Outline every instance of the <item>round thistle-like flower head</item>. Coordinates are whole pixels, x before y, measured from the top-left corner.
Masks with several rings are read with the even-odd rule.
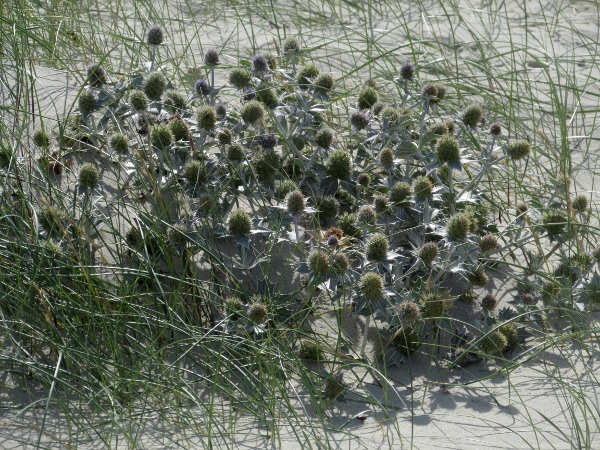
[[[381,165],[385,167],[389,167],[393,166],[394,162],[394,154],[392,149],[388,147],[382,149],[380,155],[380,159]]]
[[[362,130],[366,128],[369,123],[369,119],[368,117],[364,112],[360,111],[356,111],[351,114],[350,118],[350,122],[352,126],[356,128],[356,130]]]
[[[417,200],[424,200],[432,194],[433,190],[433,185],[431,181],[428,177],[424,176],[420,176],[413,182],[414,195]]]
[[[359,238],[362,234],[360,230],[356,224],[356,217],[354,214],[346,213],[339,217],[339,228],[343,231],[344,235],[352,237]]]
[[[448,134],[453,135],[456,131],[456,125],[454,121],[452,120],[447,120],[445,123],[446,126],[448,131]]]
[[[251,161],[253,168],[259,181],[264,182],[271,180],[280,166],[281,162],[279,155],[272,151],[267,151],[261,149],[254,154]]]
[[[332,196],[326,196],[318,199],[317,204],[319,218],[324,220],[329,219],[336,217],[339,211],[339,204],[336,198]]]
[[[496,249],[498,246],[498,240],[496,236],[489,234],[490,235],[486,235],[481,238],[480,247],[482,252],[489,252]]]
[[[252,61],[253,70],[257,73],[263,73],[269,70],[269,68],[268,61],[266,57],[260,54],[254,57]]]
[[[143,90],[146,95],[149,99],[155,100],[159,100],[164,92],[167,84],[165,79],[162,74],[157,72],[152,72],[146,79],[143,86]]]
[[[407,61],[407,62],[403,63],[400,69],[400,76],[405,80],[410,80],[414,78],[415,72],[415,67],[413,63]]]
[[[432,105],[437,105],[446,97],[447,93],[447,88],[446,86],[442,84],[436,83],[435,86],[437,89],[437,95],[433,97],[430,97],[429,102]]]
[[[438,122],[434,124],[432,124],[429,128],[429,132],[436,135],[441,136],[448,134],[448,130],[447,123],[445,122]]]
[[[197,80],[194,87],[195,87],[195,91],[197,95],[201,96],[205,96],[209,95],[211,88],[207,80],[202,78]]]
[[[371,178],[369,174],[364,172],[360,174],[359,173],[357,180],[358,184],[364,187],[367,187],[370,183],[371,182]]]
[[[472,288],[465,288],[457,298],[458,301],[469,304],[473,304],[477,301],[478,297],[478,296]]]
[[[334,271],[338,274],[342,274],[346,272],[350,267],[350,263],[348,257],[343,253],[336,253],[332,258],[331,264]],[[330,238],[335,238],[335,236],[330,236]]]
[[[217,120],[216,112],[213,107],[209,106],[203,106],[198,110],[197,115],[197,119],[198,127],[207,130],[213,129],[216,124]]]
[[[327,239],[331,236],[336,236],[338,240],[341,240],[344,234],[344,233],[341,228],[334,227],[330,227],[332,228],[327,229],[325,233],[324,234],[323,239]]]
[[[545,282],[542,286],[541,291],[541,295],[542,299],[546,302],[552,302],[560,293],[561,287],[559,283],[554,280],[550,280]]]
[[[309,263],[310,268],[315,274],[320,275],[324,274],[328,269],[329,262],[328,259],[327,254],[323,251],[319,249],[315,249],[310,253],[308,257]]]
[[[397,313],[400,320],[402,324],[410,326],[414,324],[420,317],[421,313],[419,305],[415,302],[411,301],[407,301],[399,304],[397,308]]]
[[[277,95],[273,89],[264,87],[258,90],[257,95],[258,100],[262,102],[266,107],[272,108],[277,105],[278,101]]]
[[[362,295],[365,299],[370,300],[375,300],[379,299],[383,296],[384,290],[384,284],[382,279],[380,275],[374,272],[368,272],[361,277],[359,284],[359,288]]]
[[[242,237],[247,235],[250,233],[252,224],[249,214],[245,211],[239,209],[232,212],[229,217],[229,233],[237,237]]]
[[[289,193],[286,200],[287,208],[288,212],[293,213],[299,213],[303,212],[306,206],[306,201],[304,196],[301,190],[297,189]]]
[[[387,238],[384,234],[380,233],[376,233],[368,238],[366,244],[366,254],[367,258],[372,260],[379,261],[383,261],[387,260],[387,256],[389,248],[389,242]]]
[[[176,141],[189,141],[190,137],[189,130],[185,124],[182,120],[171,120],[168,125]]]
[[[309,79],[314,80],[319,74],[319,70],[314,64],[310,64],[305,66],[301,69],[298,72],[296,80],[297,84],[302,85],[306,85],[310,83]]]
[[[447,229],[447,233],[450,238],[455,239],[465,239],[469,232],[471,225],[471,216],[465,212],[455,214],[448,223]]]
[[[435,292],[431,292],[423,297],[421,301],[421,313],[423,317],[428,318],[434,318],[443,316],[448,307],[448,297],[440,293]]]
[[[85,188],[91,188],[95,187],[98,182],[99,178],[99,173],[97,167],[92,163],[86,163],[81,166],[79,171],[78,180],[80,185]]]
[[[205,183],[208,179],[208,175],[206,167],[204,163],[200,161],[196,160],[192,160],[187,163],[184,167],[182,171],[182,176],[189,184],[194,185],[201,183]]]
[[[278,136],[271,134],[266,134],[259,137],[259,142],[261,146],[265,149],[271,149],[275,148],[278,144]]]
[[[219,52],[215,49],[210,49],[205,53],[204,58],[204,64],[208,66],[215,66],[219,64],[220,64]]]
[[[406,182],[400,182],[395,184],[390,193],[390,199],[392,203],[396,204],[400,204],[406,201],[412,194],[412,189],[410,185]]]
[[[528,141],[520,140],[521,141],[516,141],[509,144],[507,151],[509,156],[514,160],[519,160],[527,157],[531,151],[531,145]]]
[[[499,123],[495,123],[491,125],[490,130],[490,134],[493,136],[499,136],[502,132],[502,127]]]
[[[243,309],[243,304],[239,298],[235,297],[230,297],[223,300],[223,305],[225,309],[226,314],[230,317],[231,320],[237,320],[241,317],[241,313]]]
[[[285,42],[283,46],[283,49],[284,55],[289,56],[294,55],[300,51],[300,45],[297,39],[293,38],[288,38]]]
[[[248,316],[251,321],[256,324],[260,324],[266,320],[268,312],[267,307],[263,304],[258,302],[251,304],[248,308]]]
[[[177,246],[181,246],[185,245],[190,241],[187,235],[189,232],[185,226],[180,224],[177,224],[168,230],[168,238],[170,243]]]
[[[334,85],[334,77],[330,74],[321,74],[316,77],[313,84],[317,87],[317,91],[324,94],[331,90]]]
[[[559,234],[563,232],[567,224],[568,219],[566,214],[564,211],[557,209],[551,209],[544,213],[542,217],[542,222],[544,228],[550,235]]]
[[[526,293],[521,296],[521,299],[524,305],[528,306],[532,306],[536,304],[537,303],[537,299],[531,294],[530,293]]]
[[[111,135],[109,139],[109,147],[117,153],[126,153],[129,148],[129,140],[124,134],[120,133],[116,133]]]
[[[217,116],[221,117],[225,117],[227,114],[227,107],[226,103],[222,102],[220,102],[215,106],[215,110],[217,114]]]
[[[137,111],[145,111],[148,106],[148,98],[144,92],[138,90],[134,90],[129,96],[129,101],[132,107]]]
[[[483,110],[480,104],[473,104],[466,108],[463,112],[461,117],[463,122],[466,126],[470,128],[476,128],[480,121],[483,116]]]
[[[345,386],[343,382],[343,373],[340,372],[336,374],[331,374],[325,381],[324,391],[324,395],[328,398],[334,399],[341,395],[345,391]]]
[[[35,145],[42,148],[46,148],[49,147],[50,143],[50,138],[48,134],[47,134],[45,130],[40,128],[35,130],[32,137]]]
[[[587,210],[588,206],[588,198],[585,194],[580,194],[575,197],[572,202],[572,206],[574,210],[581,212],[585,212]]]
[[[374,224],[377,218],[377,214],[374,208],[370,205],[363,205],[358,211],[356,215],[357,221],[362,224]]]
[[[244,150],[242,146],[238,144],[233,144],[227,148],[227,157],[228,161],[235,162],[239,162],[244,160],[245,155]]]
[[[181,94],[173,90],[171,90],[166,92],[163,96],[163,104],[171,111],[183,110],[186,106],[186,98]]]
[[[225,145],[231,144],[233,140],[233,132],[228,128],[223,128],[218,132],[217,137],[218,140],[220,144]]]
[[[248,70],[241,68],[234,68],[229,74],[228,80],[231,85],[237,89],[242,90],[246,88],[250,83],[252,79],[252,74]]]
[[[492,355],[500,353],[506,349],[508,344],[507,339],[500,331],[494,331],[484,336],[479,344],[481,351],[488,355]]]
[[[423,86],[423,87],[421,92],[422,96],[431,98],[432,97],[437,97],[438,93],[438,87],[436,84],[432,83],[428,83]]]
[[[496,307],[498,302],[496,297],[494,295],[490,294],[486,294],[481,301],[480,305],[484,310],[492,312]]]
[[[275,193],[275,197],[278,199],[284,199],[291,192],[297,189],[298,189],[298,185],[292,180],[283,180],[277,187]]]
[[[423,245],[419,252],[419,257],[427,264],[432,263],[438,255],[439,251],[438,245],[434,242],[428,242]]]
[[[374,116],[380,116],[382,112],[386,108],[389,106],[385,103],[381,101],[379,101],[373,105],[372,108],[372,112]]]
[[[352,171],[352,162],[350,154],[344,150],[337,150],[331,154],[326,166],[327,174],[332,177],[341,180],[347,180],[350,178]]]
[[[242,107],[240,111],[241,118],[245,121],[251,123],[255,123],[259,121],[264,117],[265,111],[262,104],[255,100],[251,100]]]
[[[518,344],[519,340],[518,333],[518,329],[516,324],[512,322],[507,322],[509,323],[505,323],[498,328],[498,331],[503,334],[506,339],[507,343],[506,348],[513,348]]]
[[[326,242],[328,246],[333,247],[337,246],[339,244],[339,240],[336,235],[332,235],[327,238]]]
[[[152,128],[151,135],[151,141],[153,146],[159,150],[164,150],[171,146],[174,141],[174,137],[168,125],[162,124]]]
[[[479,287],[483,287],[487,284],[489,279],[487,275],[482,267],[477,267],[473,272],[468,275],[468,279],[470,283],[474,286]]]
[[[377,91],[371,87],[365,87],[359,92],[357,104],[360,110],[368,109],[375,105],[379,99]]]
[[[316,134],[315,139],[315,143],[320,146],[326,148],[330,147],[334,137],[333,130],[327,127],[321,127]]]
[[[440,164],[457,162],[460,158],[460,148],[459,143],[454,137],[450,136],[442,136],[437,143],[436,152],[437,157]]]
[[[389,209],[390,205],[389,199],[384,195],[376,195],[374,198],[374,204],[375,210],[379,213],[387,213]]]
[[[102,66],[98,64],[91,64],[86,68],[87,76],[87,80],[91,87],[99,87],[107,83],[107,77],[106,72]]]
[[[161,27],[157,25],[152,25],[148,30],[146,36],[146,42],[150,45],[159,45],[163,43],[164,39],[164,33]]]
[[[207,212],[211,212],[214,206],[214,198],[211,194],[206,193],[202,195],[201,195],[198,202],[198,207],[200,211]]]
[[[96,97],[92,92],[86,91],[81,93],[78,99],[78,107],[82,114],[89,114],[93,112],[96,108]]]

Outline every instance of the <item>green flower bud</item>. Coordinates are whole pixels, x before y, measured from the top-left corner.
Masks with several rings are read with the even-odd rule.
[[[350,118],[350,122],[352,126],[356,128],[358,131],[362,130],[366,128],[369,122],[369,119],[367,115],[361,111],[356,111],[351,114]]]
[[[252,74],[248,70],[241,68],[234,68],[229,74],[228,80],[230,84],[238,90],[242,90],[246,88],[250,83],[252,79]]]
[[[393,166],[394,162],[394,154],[391,148],[387,147],[383,149],[382,148],[380,155],[380,159],[381,165],[385,167],[389,167]]]
[[[517,205],[516,210],[517,215],[522,216],[520,215],[526,214],[529,209],[528,205],[524,203],[521,203]]]
[[[356,217],[354,214],[346,213],[339,217],[339,228],[343,231],[344,235],[356,238],[360,238],[361,234],[361,230],[357,227],[356,222]]]
[[[102,66],[98,64],[93,64],[86,67],[87,76],[87,80],[91,87],[100,87],[108,82],[106,72]]]
[[[466,238],[469,232],[471,225],[471,218],[469,214],[465,212],[455,214],[448,223],[447,232],[448,236],[453,239],[462,239]]]
[[[314,343],[306,340],[301,341],[301,346],[298,354],[300,359],[315,361],[318,361],[324,358],[324,354],[322,349]]]
[[[135,248],[141,244],[143,239],[140,230],[136,227],[134,226],[127,231],[125,235],[125,240],[127,244],[131,247]]]
[[[507,343],[506,348],[509,349],[514,347],[518,344],[519,340],[518,333],[518,329],[516,324],[512,322],[508,322],[501,325],[498,329],[499,332],[503,334],[506,339]]]
[[[412,191],[411,187],[408,183],[404,182],[400,182],[395,184],[390,193],[390,198],[391,202],[397,205],[404,202],[412,195]]]
[[[419,256],[427,265],[433,262],[437,256],[439,252],[438,245],[434,242],[428,242],[423,245],[419,252]]]
[[[89,114],[93,112],[96,108],[96,98],[93,92],[85,91],[80,94],[78,101],[78,107],[82,114]]]
[[[245,121],[251,123],[255,123],[259,121],[264,117],[265,111],[261,103],[255,100],[253,100],[248,102],[241,108],[240,113],[241,118]]]
[[[204,163],[196,160],[192,160],[187,163],[184,167],[182,171],[182,175],[186,180],[189,184],[194,185],[204,183],[208,180],[208,175],[206,167]]]
[[[314,84],[317,88],[317,91],[324,94],[331,90],[334,85],[334,80],[332,74],[321,74],[315,79]]]
[[[474,286],[479,287],[484,287],[488,283],[489,279],[487,275],[482,267],[477,267],[473,272],[469,274],[468,279],[470,283]]]
[[[364,205],[357,211],[356,217],[358,222],[364,224],[374,224],[377,218],[377,214],[375,210],[372,206],[368,205]]]
[[[362,172],[364,173],[359,174],[357,180],[358,184],[364,187],[366,187],[370,184],[371,180],[370,174]]]
[[[215,66],[219,64],[220,63],[220,59],[218,51],[215,49],[210,49],[205,53],[204,58],[204,64],[208,66]]]
[[[288,194],[297,189],[298,189],[298,186],[294,181],[290,180],[284,180],[278,185],[276,190],[275,193],[276,198],[280,199],[284,199]]]
[[[197,119],[198,127],[202,129],[208,130],[212,129],[216,125],[217,119],[216,112],[213,107],[209,106],[203,106],[198,110],[197,115]]]
[[[553,302],[560,293],[561,287],[559,283],[553,280],[550,280],[545,282],[542,286],[541,290],[541,294],[542,300],[548,303]]]
[[[339,396],[344,392],[345,388],[343,381],[343,375],[340,371],[339,373],[330,375],[325,381],[324,394],[327,398],[335,399]]]
[[[277,95],[273,89],[269,88],[262,88],[257,91],[257,96],[259,101],[263,103],[266,106],[270,108],[274,107],[278,103],[278,99]]]
[[[414,195],[417,200],[424,200],[432,194],[433,190],[433,185],[431,181],[425,176],[420,176],[413,182]]]
[[[440,136],[443,136],[448,134],[448,128],[446,123],[444,122],[439,122],[434,124],[429,127],[429,131],[432,135],[433,134]]]
[[[454,137],[448,136],[442,136],[439,140],[437,144],[436,153],[438,160],[440,164],[458,162],[460,159],[460,150],[459,143]]]
[[[146,37],[146,42],[150,45],[160,45],[164,40],[164,33],[161,27],[157,25],[153,25],[148,29]]]
[[[494,331],[483,337],[484,338],[480,341],[479,346],[482,352],[489,355],[492,355],[500,353],[506,349],[508,344],[507,338],[499,331]]]
[[[99,178],[99,173],[97,167],[92,163],[86,163],[81,166],[79,171],[78,180],[81,186],[85,188],[91,188],[95,187],[98,182]]]
[[[490,130],[490,134],[492,134],[492,136],[499,136],[502,132],[502,127],[499,123],[495,123],[491,125]]]
[[[329,262],[328,259],[327,254],[323,251],[319,249],[315,249],[310,253],[308,258],[309,260],[309,265],[311,269],[315,274],[320,275],[324,274],[328,269]]]
[[[568,220],[566,213],[564,211],[557,209],[549,209],[542,217],[542,221],[544,229],[551,235],[558,234],[562,233],[565,230]]]
[[[173,90],[166,92],[163,96],[163,104],[172,112],[184,110],[187,102],[185,97],[181,94]]]
[[[364,87],[360,92],[358,96],[358,100],[357,102],[358,108],[362,110],[371,108],[378,100],[378,94],[376,90],[371,87]]]
[[[190,137],[189,130],[187,126],[182,120],[174,119],[169,122],[168,126],[174,137],[175,141],[189,141]]]
[[[148,98],[144,92],[137,90],[134,91],[129,94],[129,101],[134,110],[139,111],[145,111],[148,106]]]
[[[341,253],[336,253],[332,258],[331,264],[334,271],[338,274],[342,274],[346,272],[350,267],[350,263],[348,258],[345,254]]]
[[[390,203],[388,198],[386,196],[382,195],[376,195],[374,198],[374,204],[375,210],[379,213],[384,214],[389,212]]]
[[[397,308],[397,313],[398,317],[403,325],[411,326],[420,318],[421,314],[419,306],[416,302],[408,301],[399,304]]]
[[[581,212],[585,212],[587,210],[588,206],[588,198],[586,195],[580,194],[575,197],[572,202],[572,206],[574,210]]]
[[[309,64],[298,71],[296,80],[298,85],[306,85],[310,83],[308,79],[315,79],[319,74],[319,69],[313,64]]]
[[[228,161],[233,162],[240,162],[244,160],[245,156],[244,149],[241,145],[237,144],[232,144],[234,145],[230,145],[227,149],[227,157]]]
[[[379,299],[383,296],[384,290],[384,285],[381,276],[374,272],[368,272],[362,276],[360,281],[359,286],[360,291],[364,298],[371,301]]]
[[[252,303],[248,308],[248,316],[251,321],[256,324],[260,324],[266,320],[268,312],[267,308],[264,304],[260,303]]]
[[[109,147],[117,153],[126,153],[129,148],[129,140],[124,134],[120,133],[116,133],[111,135],[109,139]]]
[[[317,199],[317,208],[319,211],[318,215],[320,219],[325,220],[330,219],[336,217],[339,211],[339,204],[336,198],[332,196],[328,196]]]
[[[423,87],[421,92],[422,96],[431,98],[432,97],[436,97],[438,94],[438,88],[436,84],[432,83],[428,83],[423,86]]]
[[[152,144],[156,149],[160,150],[164,150],[169,148],[174,141],[174,137],[172,132],[168,125],[162,124],[152,128],[151,135],[151,140]]]
[[[507,150],[510,157],[514,160],[519,160],[527,157],[531,151],[531,145],[529,142],[522,140],[516,141],[509,144]]]
[[[289,193],[286,200],[288,212],[293,213],[299,213],[303,212],[306,206],[306,201],[303,194],[301,190],[297,189]]]
[[[379,261],[383,261],[387,260],[387,256],[389,249],[389,242],[387,238],[384,234],[380,233],[376,233],[368,238],[366,244],[366,254],[367,258],[372,260]]]
[[[480,121],[483,116],[483,110],[480,104],[473,104],[466,108],[463,112],[461,118],[465,126],[471,128],[476,128]]]
[[[489,252],[496,249],[498,246],[498,240],[496,236],[492,235],[486,235],[481,238],[480,247],[482,252]]]
[[[443,316],[448,307],[448,298],[440,293],[430,293],[421,298],[421,315],[425,318],[437,318]]]
[[[46,148],[49,147],[50,143],[50,138],[48,134],[47,134],[45,130],[40,128],[41,129],[36,129],[33,134],[33,141],[35,145],[42,148]]]
[[[225,145],[230,144],[233,140],[233,133],[230,128],[225,128],[221,130],[217,133],[217,138],[220,144]]]
[[[446,97],[447,93],[447,88],[446,86],[442,84],[436,83],[435,86],[437,88],[437,92],[436,96],[431,97],[429,101],[430,105],[437,105]]]
[[[41,227],[49,233],[58,232],[67,227],[69,223],[69,216],[63,211],[55,208],[51,206],[47,206],[40,211],[38,215],[39,222]]]
[[[230,213],[229,218],[229,233],[237,237],[242,237],[247,235],[250,233],[252,225],[250,217],[246,211],[238,209]]]
[[[326,148],[330,148],[334,136],[333,132],[330,128],[326,127],[321,127],[317,133],[315,137],[315,143],[320,146]]]
[[[226,313],[230,319],[234,321],[239,319],[243,310],[243,304],[239,298],[235,297],[229,297],[224,300],[223,305]]]
[[[293,55],[299,52],[301,47],[297,39],[293,38],[288,38],[285,42],[283,46],[283,49],[284,55],[288,56]]]
[[[168,230],[168,238],[170,243],[177,246],[181,246],[186,245],[189,241],[188,234],[189,232],[185,226],[178,224]]]
[[[493,311],[496,307],[498,302],[496,297],[494,295],[490,294],[486,294],[481,301],[480,305],[484,310],[489,311]]]
[[[332,153],[328,161],[326,166],[327,174],[332,177],[338,179],[343,180],[347,180],[350,178],[352,171],[352,162],[350,154],[344,150],[337,150]]]
[[[280,157],[275,152],[266,150],[259,150],[253,155],[251,162],[253,168],[256,174],[257,179],[261,182],[266,182],[272,179],[278,171],[281,164]]]
[[[149,99],[155,100],[159,100],[166,88],[167,83],[163,75],[157,72],[154,72],[149,75],[145,81],[143,86],[143,90],[146,95]]]

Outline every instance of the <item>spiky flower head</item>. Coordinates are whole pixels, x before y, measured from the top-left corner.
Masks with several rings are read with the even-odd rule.
[[[92,64],[87,66],[86,70],[87,74],[87,80],[91,87],[100,87],[108,82],[107,75],[105,69],[101,65],[97,64]]]
[[[350,154],[344,150],[337,150],[333,152],[327,162],[326,167],[327,174],[332,177],[341,180],[347,180],[350,178],[352,171],[352,162]]]
[[[487,275],[482,267],[478,267],[468,275],[468,279],[470,283],[474,286],[479,287],[483,287],[487,284],[489,279]]]
[[[336,217],[339,211],[339,203],[334,196],[328,196],[317,199],[317,206],[319,218],[326,220]]]
[[[423,86],[423,87],[421,92],[422,96],[431,98],[432,97],[437,97],[438,93],[438,88],[436,84],[432,83],[428,83]]]
[[[177,246],[181,246],[185,245],[190,241],[188,236],[189,230],[185,226],[180,224],[177,224],[168,230],[168,238],[170,243]]]
[[[432,194],[433,190],[433,185],[429,178],[425,176],[420,176],[413,182],[414,195],[417,200],[424,200]]]
[[[448,134],[448,128],[446,122],[436,122],[429,127],[429,132],[436,135],[441,136]]]
[[[259,142],[261,146],[265,149],[271,149],[275,148],[278,144],[278,136],[273,134],[264,134],[266,135],[261,135],[259,138]]]
[[[450,119],[448,120],[446,120],[445,125],[446,125],[448,134],[453,135],[456,131],[456,125],[454,121]]]
[[[96,108],[97,101],[95,96],[92,92],[88,91],[83,91],[80,95],[78,99],[78,107],[82,114],[89,114],[93,112]]]
[[[301,190],[297,189],[289,193],[286,199],[286,203],[288,212],[293,213],[299,213],[303,212],[306,206],[306,201],[304,196]]]
[[[197,80],[194,87],[195,89],[196,94],[200,96],[206,96],[210,94],[211,88],[209,82],[205,79],[202,78]]]
[[[458,162],[460,159],[460,148],[459,143],[454,137],[450,136],[442,136],[437,143],[436,149],[436,153],[438,160],[440,164]]]
[[[330,74],[321,74],[316,77],[313,84],[317,87],[317,91],[324,94],[331,90],[335,84],[333,76]]]
[[[334,227],[330,227],[332,228],[327,229],[323,237],[325,239],[329,238],[331,236],[335,236],[339,240],[341,240],[344,234],[344,233],[341,228]]]
[[[315,139],[315,143],[320,146],[326,148],[330,147],[333,140],[334,135],[332,130],[328,127],[322,126],[316,134]]]
[[[370,205],[363,205],[357,212],[356,217],[358,222],[362,224],[374,224],[377,218],[377,214],[374,208]]]
[[[461,116],[462,122],[463,120],[464,125],[470,128],[476,128],[480,121],[483,116],[483,110],[480,104],[472,104],[466,108],[463,112]]]
[[[91,188],[95,187],[98,182],[99,178],[99,172],[96,166],[92,163],[86,163],[81,166],[79,171],[78,180],[80,185],[85,188]]]
[[[384,290],[384,284],[382,279],[380,275],[374,272],[368,272],[361,277],[359,284],[359,288],[361,293],[365,299],[370,300],[375,300],[379,299],[383,296]]]
[[[268,61],[266,57],[261,54],[258,54],[253,58],[252,63],[253,70],[257,73],[263,73],[268,71],[269,69]]]
[[[383,261],[387,260],[387,256],[389,249],[389,242],[387,238],[383,233],[377,233],[372,235],[367,239],[366,246],[366,254],[367,258],[372,260],[379,261]]]
[[[115,133],[110,136],[109,141],[109,147],[117,153],[126,153],[129,148],[129,140],[124,134],[120,133]]]
[[[345,386],[343,380],[343,372],[339,372],[336,374],[332,374],[326,378],[324,388],[324,395],[328,398],[334,399],[341,395],[345,391]]]
[[[231,85],[237,89],[242,90],[246,88],[250,83],[252,79],[252,75],[247,69],[241,68],[234,68],[229,74],[228,80]]]
[[[393,166],[394,162],[394,154],[392,149],[388,147],[386,147],[380,151],[380,159],[381,165],[385,167],[389,167]]]
[[[192,160],[187,163],[184,167],[182,173],[183,178],[190,184],[193,185],[206,182],[208,178],[208,175],[206,167],[204,163],[200,161],[196,160]]]
[[[146,95],[149,99],[155,100],[159,100],[164,92],[167,85],[166,81],[164,77],[161,73],[157,72],[152,72],[146,79],[143,86],[143,90]]]
[[[326,243],[329,247],[334,247],[338,245],[339,244],[339,240],[336,235],[332,235],[327,238]]]
[[[500,353],[506,349],[508,344],[507,337],[499,331],[493,331],[483,337],[479,344],[481,351],[488,355],[492,355]]]
[[[421,314],[420,307],[416,302],[410,301],[400,303],[397,307],[397,311],[398,317],[403,325],[412,326],[419,318]]]
[[[184,122],[180,120],[175,119],[175,120],[170,121],[168,125],[174,137],[175,141],[189,141],[190,137],[189,130]]]
[[[256,324],[260,324],[266,320],[268,312],[267,307],[262,303],[257,302],[252,304],[248,307],[248,316],[251,321]]]
[[[207,212],[211,212],[213,208],[215,203],[213,195],[209,194],[210,193],[205,193],[200,196],[198,203],[198,208],[200,211]]]
[[[429,103],[432,105],[437,105],[446,97],[447,93],[447,88],[446,86],[442,84],[436,83],[435,86],[437,90],[437,95],[429,98]]]
[[[427,264],[432,263],[438,255],[439,251],[438,245],[434,242],[428,242],[423,245],[419,251],[419,257]]]
[[[404,202],[408,198],[412,195],[412,189],[410,185],[406,182],[399,182],[395,184],[390,193],[390,199],[392,203],[396,204],[400,204]]]
[[[498,302],[496,297],[492,294],[487,293],[482,299],[480,304],[483,309],[487,311],[493,311],[496,307]]]
[[[557,281],[553,280],[547,280],[542,286],[541,291],[541,295],[542,299],[546,302],[550,302],[554,301],[556,297],[560,294],[561,286]]]
[[[168,125],[162,124],[156,126],[152,128],[151,135],[151,141],[153,146],[159,150],[164,150],[171,146],[174,141],[174,137]]]
[[[186,98],[181,94],[174,90],[166,91],[163,97],[163,104],[171,111],[176,111],[185,109],[186,105]]]
[[[309,78],[313,80],[319,75],[319,69],[313,64],[308,64],[298,71],[296,80],[299,85],[305,85],[310,84]]]
[[[456,214],[452,217],[448,223],[447,229],[447,233],[450,238],[455,239],[462,239],[466,238],[468,234],[471,227],[471,215],[465,212],[461,212]]]
[[[256,100],[257,96],[257,93],[255,89],[251,87],[245,88],[242,94],[242,99],[244,102],[248,102],[254,100]]]
[[[284,55],[289,56],[294,55],[300,51],[300,45],[298,40],[294,38],[288,38],[285,42],[283,46],[283,49]]]
[[[308,255],[309,265],[311,269],[315,274],[320,275],[324,274],[328,269],[329,263],[327,254],[323,250],[319,249],[315,249]]]
[[[390,203],[388,198],[384,195],[375,195],[374,199],[374,203],[375,210],[379,213],[386,213],[389,211]]]
[[[364,187],[366,187],[370,184],[371,180],[371,178],[369,174],[364,172],[359,174],[357,180],[358,184]]]
[[[469,304],[473,304],[477,301],[478,297],[477,293],[471,288],[465,288],[460,294],[457,298],[458,301]]]
[[[226,103],[222,102],[220,102],[215,106],[215,110],[217,114],[217,116],[222,117],[226,116],[227,114],[227,107]]]
[[[339,227],[345,235],[357,238],[359,238],[362,234],[360,230],[356,224],[356,215],[349,213],[344,213],[339,219]]]
[[[486,252],[486,253],[496,249],[498,246],[498,238],[493,235],[489,234],[487,235],[486,235],[481,238],[480,247],[482,252]]]
[[[512,322],[508,322],[501,325],[498,329],[499,332],[503,334],[506,339],[507,343],[506,348],[512,348],[516,346],[519,342],[518,329],[516,324]]]
[[[146,42],[150,45],[159,45],[163,43],[164,39],[164,33],[161,27],[157,25],[152,25],[148,30],[146,36]]]
[[[350,266],[350,262],[347,256],[343,253],[336,253],[332,258],[331,264],[334,271],[338,274],[343,274],[348,270]],[[335,238],[335,236],[330,236],[330,238]]]
[[[138,90],[134,90],[129,96],[129,101],[134,110],[139,111],[145,111],[148,106],[148,98],[144,92]]]
[[[415,72],[415,65],[408,61],[403,63],[400,69],[400,76],[405,80],[410,80],[414,78]]]
[[[573,209],[580,212],[584,212],[587,210],[588,206],[588,198],[585,194],[580,194],[575,197],[572,201],[572,205]]]
[[[559,234],[563,232],[567,224],[568,219],[566,214],[564,211],[557,209],[550,209],[543,214],[542,219],[543,227],[550,235]]]
[[[238,144],[232,144],[234,145],[230,145],[227,149],[227,157],[228,161],[235,162],[239,162],[244,160],[245,155],[244,150],[242,146]]]
[[[352,126],[356,128],[356,130],[362,130],[366,128],[369,123],[369,119],[368,117],[364,112],[360,111],[355,111],[351,114],[350,118],[350,122]]]
[[[245,210],[238,209],[230,213],[228,223],[229,221],[229,233],[237,237],[242,237],[247,235],[250,233],[252,224],[249,214]]]
[[[490,130],[490,134],[493,136],[499,136],[502,132],[502,127],[499,123],[495,123],[491,125]]]
[[[218,132],[217,137],[218,140],[220,144],[225,145],[231,144],[233,140],[233,132],[228,128],[223,128]]]
[[[44,129],[40,128],[34,131],[32,138],[35,145],[42,148],[46,148],[49,147],[50,143],[50,138],[49,136]]]
[[[531,294],[530,293],[526,293],[521,296],[521,299],[524,305],[528,306],[532,306],[536,304],[537,303],[537,299]]]
[[[210,49],[205,53],[204,58],[204,64],[208,66],[215,66],[219,64],[220,64],[220,60],[219,53],[216,49]]]
[[[243,309],[243,304],[239,298],[235,297],[230,297],[223,300],[223,305],[225,309],[226,314],[230,317],[231,320],[237,320],[241,317],[241,313]]]
[[[263,87],[257,91],[257,96],[258,100],[262,102],[266,107],[272,108],[276,106],[278,102],[278,98],[276,92],[272,89],[267,87]]]
[[[254,154],[251,161],[254,171],[259,181],[264,182],[271,180],[281,165],[281,160],[278,154],[273,151],[261,149]]]
[[[372,106],[376,104],[379,98],[377,91],[371,87],[365,87],[359,92],[357,104],[359,109],[362,110],[371,108]]]
[[[380,116],[383,110],[389,106],[385,103],[381,101],[377,101],[372,107],[372,112],[374,116]]]
[[[259,121],[264,117],[265,111],[262,104],[255,100],[253,100],[243,105],[240,111],[240,115],[243,120],[250,123],[255,123]]]
[[[448,297],[444,294],[436,292],[432,292],[425,295],[421,300],[421,315],[426,318],[435,318],[443,316],[448,307]]]
[[[522,140],[511,142],[508,146],[508,155],[514,160],[519,160],[527,157],[531,151],[531,145],[528,141]]]
[[[212,129],[216,125],[217,119],[216,112],[213,107],[209,106],[202,106],[197,112],[197,119],[198,127],[202,129],[208,130]]]

